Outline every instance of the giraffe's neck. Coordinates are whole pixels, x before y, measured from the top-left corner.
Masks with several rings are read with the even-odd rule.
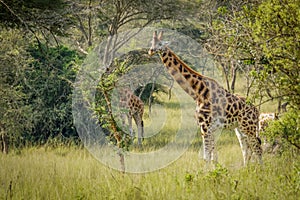
[[[169,73],[174,79],[183,89],[183,90],[191,96],[194,100],[198,99],[199,100],[203,100],[209,98],[210,92],[210,87],[215,87],[217,83],[214,81],[209,79],[209,78],[202,75],[192,69],[180,59],[168,48],[166,48],[166,50],[161,53],[160,56],[162,61],[164,65],[167,69]],[[211,81],[212,85],[208,86]]]

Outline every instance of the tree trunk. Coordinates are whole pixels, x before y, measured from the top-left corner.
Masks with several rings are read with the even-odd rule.
[[[92,21],[92,0],[90,0],[89,3],[89,7],[88,22],[88,39],[87,37],[88,41],[88,46],[91,47],[92,45],[92,23],[91,25]]]
[[[2,152],[6,154],[8,154],[8,139],[3,129],[1,131],[1,146],[0,144]]]
[[[3,152],[3,146],[2,137],[2,133],[0,136],[0,152]]]
[[[277,110],[278,108],[278,114],[281,113],[281,98],[279,98],[278,103]]]
[[[221,64],[224,76],[226,82],[226,86],[229,91],[230,89],[228,76],[230,76],[227,74],[229,74],[226,68],[226,64],[222,63]]]
[[[231,76],[232,74],[231,84],[231,88],[230,88],[232,93],[234,93],[235,89],[236,75],[237,77],[236,73],[237,75],[236,71],[237,73],[237,66],[236,68],[232,62],[231,70],[232,68],[232,72]]]

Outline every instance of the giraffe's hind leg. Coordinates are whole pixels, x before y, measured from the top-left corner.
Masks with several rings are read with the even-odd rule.
[[[260,164],[263,164],[262,157],[262,152],[261,141],[259,137],[256,137],[256,135],[250,135],[248,138],[250,147],[252,152],[256,155]]]
[[[257,135],[259,126],[259,120],[258,122],[259,117],[259,113],[257,109],[254,106],[246,104],[243,112],[240,113],[238,126],[238,130],[241,134],[241,140],[244,140],[245,143],[247,143],[247,158],[250,158],[246,161],[249,161],[253,153],[257,156],[260,163],[261,165],[262,163],[262,153],[261,142]]]
[[[143,141],[144,139],[144,123],[142,119],[141,121],[141,137]]]
[[[245,166],[249,161],[251,159],[251,155],[252,153],[250,148],[248,144],[249,143],[248,140],[247,136],[240,132],[241,131],[237,128],[236,127],[235,132],[237,137],[239,141],[242,152],[244,163]]]
[[[246,135],[241,132],[240,129],[236,128],[235,131],[237,136],[239,140],[243,155],[244,161],[244,165],[245,165],[249,162],[251,158],[253,153],[257,155],[260,164],[262,164],[262,152],[261,143],[260,139],[253,134],[249,133]]]

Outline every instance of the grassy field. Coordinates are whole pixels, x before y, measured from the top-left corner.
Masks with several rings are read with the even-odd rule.
[[[207,170],[203,161],[199,160],[197,151],[189,150],[177,161],[165,168],[151,173],[137,174],[122,173],[104,166],[91,156],[85,149],[61,148],[49,150],[43,148],[29,149],[7,155],[0,154],[0,199],[298,199],[300,194],[300,169],[299,156],[291,153],[285,153],[279,156],[269,155],[264,155],[264,165],[252,164],[246,167],[241,166],[242,161],[238,145],[222,144],[219,149],[220,159],[221,164],[213,170]],[[232,137],[223,138],[228,141]]]
[[[75,199],[187,199],[258,199],[292,199],[298,199],[300,195],[300,155],[292,151],[287,151],[277,155],[264,154],[264,164],[260,165],[255,162],[245,167],[242,166],[242,156],[238,142],[233,132],[225,132],[218,136],[217,144],[219,163],[215,168],[208,168],[199,155],[199,150],[201,146],[201,139],[199,134],[192,143],[190,147],[180,158],[164,168],[153,172],[140,174],[124,173],[110,168],[97,161],[87,150],[73,147],[41,148],[29,148],[12,152],[8,155],[0,154],[0,199]],[[174,137],[174,132],[178,131],[182,124],[178,123],[180,107],[174,103],[176,98],[153,110],[151,117],[145,117],[145,128],[146,134],[149,138],[144,141],[144,151],[157,149],[163,146]],[[130,151],[141,151],[135,145]],[[155,137],[150,131],[159,132]],[[185,106],[194,108],[195,106],[186,104]],[[155,111],[160,111],[156,116]],[[184,118],[181,123],[186,122]],[[193,120],[191,126],[195,125]]]

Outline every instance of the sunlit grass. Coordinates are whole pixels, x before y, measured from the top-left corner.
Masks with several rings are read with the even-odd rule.
[[[126,199],[226,199],[297,199],[300,195],[300,155],[292,151],[285,152],[280,155],[264,155],[264,164],[252,163],[245,167],[242,166],[242,155],[238,141],[233,131],[225,131],[217,136],[217,147],[219,164],[213,169],[203,161],[201,152],[202,146],[199,129],[189,148],[180,158],[162,169],[149,173],[138,174],[122,173],[100,163],[85,149],[61,147],[52,149],[40,148],[30,148],[14,152],[7,155],[0,154],[0,199]],[[185,123],[192,127],[196,125],[194,118],[180,120],[182,110],[175,96],[170,101],[162,94],[161,99],[164,103],[145,118],[145,130],[148,135],[143,144],[143,149],[137,148],[136,141],[131,150],[136,152],[143,151],[147,152],[162,147],[173,139],[180,128]],[[194,114],[194,105],[185,100],[184,110],[189,107],[188,113]],[[164,115],[160,114],[164,108]]]
[[[145,107],[144,122],[144,131],[145,139],[143,142],[143,151],[159,149],[175,139],[176,135],[181,131],[186,132],[187,136],[192,130],[196,134],[197,130],[196,121],[194,117],[195,109],[195,104],[191,97],[190,97],[184,93],[178,94],[177,95],[173,94],[171,98],[172,99],[168,99],[168,95],[164,93],[156,93],[156,99],[161,103],[154,102],[152,106],[151,113],[149,113],[148,105]],[[133,147],[131,149],[135,150],[139,147],[136,145],[137,141],[135,139]],[[182,90],[179,86],[175,85],[173,89]],[[134,127],[135,132],[137,136],[137,129],[138,128]]]
[[[198,151],[188,150],[180,159],[163,169],[151,173],[137,174],[122,173],[107,167],[96,161],[87,151],[80,149],[59,149],[47,150],[43,148],[23,150],[20,154],[0,155],[0,199],[7,199],[297,199],[299,195],[300,182],[299,171],[300,167],[299,156],[289,153],[279,156],[266,156],[262,166],[253,163],[246,167],[241,167],[240,152],[238,145],[228,145],[224,144],[219,146],[220,161],[222,165],[212,170],[207,170],[204,162],[198,158]]]

